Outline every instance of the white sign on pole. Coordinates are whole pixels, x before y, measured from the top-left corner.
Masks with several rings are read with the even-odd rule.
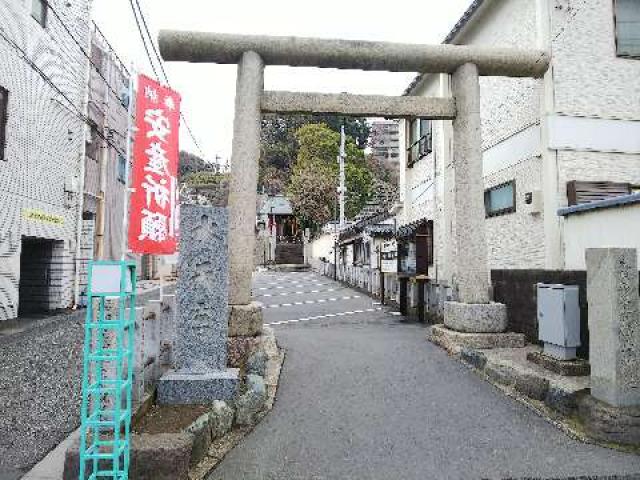
[[[92,294],[96,294],[117,293],[121,291],[121,286],[122,266],[117,264],[109,265],[94,264],[92,267],[91,278],[91,290]],[[132,288],[131,275],[128,271],[125,278],[125,291],[131,294]]]
[[[380,267],[382,273],[397,273],[397,244],[395,240],[389,240],[391,241],[386,241],[382,244],[381,253],[381,263]]]

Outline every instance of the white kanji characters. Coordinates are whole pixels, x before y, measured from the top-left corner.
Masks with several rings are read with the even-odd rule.
[[[159,142],[152,142],[149,147],[145,152],[148,157],[148,162],[144,169],[145,171],[154,173],[160,176],[169,175],[168,166],[167,167],[169,161],[166,156],[166,151]]]
[[[170,200],[170,191],[165,185],[167,184],[167,180],[163,178],[158,182],[150,175],[145,175],[145,181],[140,185],[146,190],[146,203],[147,207],[150,207],[152,197],[157,205],[161,207],[164,210]]]
[[[140,234],[138,238],[140,240],[144,240],[146,239],[157,242],[161,242],[167,240],[167,217],[161,213],[153,212],[146,209],[142,210],[143,217],[141,220],[141,225]]]
[[[166,136],[171,132],[169,119],[167,118],[162,109],[147,109],[145,112],[144,121],[150,125],[150,130],[146,133],[147,138],[156,137],[166,144]]]
[[[164,101],[164,104],[167,109],[171,111],[174,111],[176,107],[174,98],[171,96],[167,96]]]
[[[144,94],[145,98],[149,100],[153,103],[158,103],[159,97],[156,89],[151,86],[147,85],[144,90]]]

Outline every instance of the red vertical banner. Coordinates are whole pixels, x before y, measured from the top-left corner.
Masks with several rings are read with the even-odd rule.
[[[143,75],[139,75],[136,103],[136,126],[137,130],[135,135],[132,186],[128,240],[130,252],[144,254],[171,254],[176,252],[178,233],[178,152],[180,109],[181,95]]]

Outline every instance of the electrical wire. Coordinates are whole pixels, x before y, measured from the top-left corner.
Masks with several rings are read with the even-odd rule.
[[[97,135],[116,151],[120,154],[124,155],[122,151],[105,136],[97,127],[96,123],[81,112],[71,99],[59,88],[48,75],[44,72],[30,59],[25,51],[21,47],[8,37],[6,31],[0,26],[0,37],[5,40],[6,43],[19,53],[20,58],[33,70],[53,89],[67,101],[71,108],[66,107],[70,112],[89,126],[95,129]],[[60,104],[64,106],[61,102]]]
[[[130,5],[131,7],[135,22],[139,31],[142,42],[144,48],[151,67],[153,72],[156,79],[160,79],[154,63],[152,60],[150,52],[141,27],[140,22],[138,18],[138,13],[136,10],[133,0],[129,0]]]
[[[120,66],[129,78],[132,75],[108,40],[95,21],[91,21],[92,24],[96,32],[98,33],[118,62],[119,62]]]
[[[154,64],[147,42],[147,37],[163,75],[166,84],[171,88],[171,85],[167,74],[164,65],[162,58],[150,32],[144,13],[138,0],[129,0],[134,17],[143,45],[156,79],[160,78]],[[180,113],[183,123],[189,135],[203,157],[206,156],[202,148],[196,138],[183,112]],[[138,14],[142,22],[142,27],[138,19]]]
[[[62,26],[65,31],[79,48],[82,53],[87,59],[96,72],[102,79],[107,87],[116,97],[121,107],[127,110],[127,108],[123,99],[119,93],[115,90],[101,71],[99,66],[94,63],[90,55],[74,35],[64,21],[58,12],[48,0],[44,0],[48,8],[54,15]]]

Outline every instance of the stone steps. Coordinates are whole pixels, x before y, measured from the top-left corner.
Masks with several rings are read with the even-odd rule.
[[[300,243],[279,243],[276,245],[275,260],[276,264],[304,264],[304,245]]]

